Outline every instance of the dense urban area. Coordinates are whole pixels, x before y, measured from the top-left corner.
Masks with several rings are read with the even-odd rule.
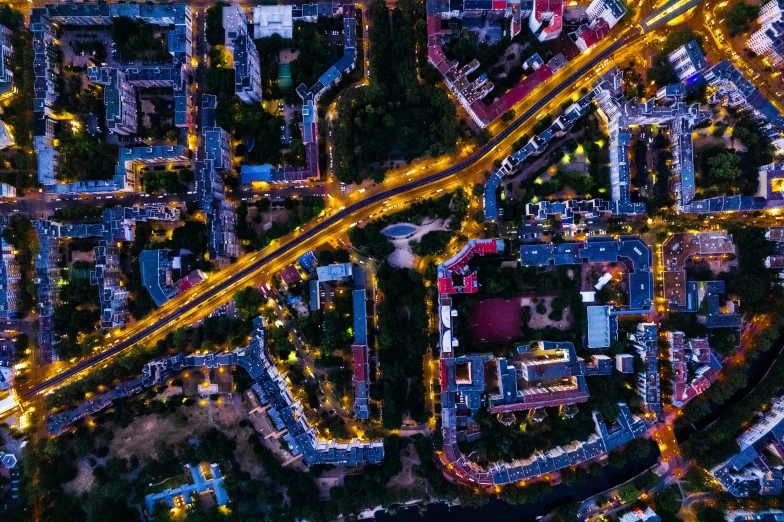
[[[784,522],[784,1],[778,0],[331,0],[309,3],[293,0],[5,0],[0,7],[0,519],[10,522],[319,522],[373,519],[383,522],[503,520],[551,522]]]

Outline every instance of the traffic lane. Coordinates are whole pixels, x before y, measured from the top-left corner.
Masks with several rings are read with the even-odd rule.
[[[597,55],[536,103],[496,137],[470,157],[445,170],[376,194],[369,195],[365,200],[354,203],[294,238],[288,243],[244,268],[236,275],[241,279],[263,267],[275,258],[288,255],[290,251],[306,242],[314,241],[317,236],[324,233],[330,227],[342,224],[353,214],[385,200],[390,199],[406,192],[420,189],[425,186],[444,179],[471,166],[492,151],[526,121],[531,118],[553,98],[568,88],[599,63],[618,49],[640,36],[639,28],[626,33],[604,51]],[[119,343],[91,359],[85,361],[51,379],[29,389],[24,396],[29,397],[58,384],[94,365],[104,361],[138,342],[167,325],[182,314],[182,310],[175,310],[126,341]],[[231,282],[235,275],[229,275],[228,279],[212,287],[210,291],[195,299],[191,299],[189,307],[204,305],[205,301],[235,286],[237,281]]]

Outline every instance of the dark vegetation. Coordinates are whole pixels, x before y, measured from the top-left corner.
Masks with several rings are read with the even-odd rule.
[[[458,124],[455,107],[446,94],[435,86],[440,77],[426,61],[426,43],[425,6],[423,1],[405,0],[397,5],[391,15],[384,1],[376,0],[370,6],[368,15],[370,23],[369,38],[373,52],[370,59],[371,81],[368,87],[348,91],[342,97],[337,111],[342,115],[334,129],[335,134],[336,176],[341,182],[352,183],[369,177],[372,163],[400,157],[409,160],[425,154],[435,157],[455,150]],[[417,69],[421,70],[425,83],[418,82]]]

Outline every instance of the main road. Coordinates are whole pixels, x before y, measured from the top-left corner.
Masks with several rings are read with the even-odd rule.
[[[124,350],[139,343],[148,343],[160,338],[176,326],[189,324],[230,299],[233,292],[254,281],[260,276],[272,273],[292,262],[305,250],[343,232],[361,220],[421,198],[427,197],[437,189],[451,189],[461,181],[455,175],[477,165],[481,160],[494,152],[498,154],[497,147],[506,142],[511,135],[535,116],[558,96],[568,89],[576,87],[584,77],[614,53],[643,38],[638,27],[628,31],[604,49],[595,53],[582,65],[541,97],[514,121],[487,144],[465,159],[443,170],[391,188],[367,194],[365,198],[340,209],[309,229],[300,232],[283,244],[274,244],[256,254],[248,255],[222,271],[211,275],[210,279],[187,293],[173,299],[125,332],[115,331],[109,334],[110,347],[22,391],[22,396],[29,400],[107,361]]]

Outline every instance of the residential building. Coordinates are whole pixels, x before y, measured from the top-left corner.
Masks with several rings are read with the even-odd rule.
[[[520,250],[520,266],[536,266],[540,267],[592,263],[624,263],[628,277],[629,301],[626,305],[616,308],[613,313],[647,313],[653,309],[654,289],[652,268],[652,252],[647,243],[638,236],[628,235],[616,239],[611,236],[596,236],[588,238],[585,242],[559,243],[550,243],[535,245],[521,245]]]
[[[674,67],[679,80],[683,81],[687,80],[702,70],[707,66],[707,62],[696,40],[692,40],[679,47],[668,55],[668,60]]]
[[[586,13],[592,23],[598,19],[602,19],[608,24],[610,28],[614,27],[618,22],[627,12],[622,0],[592,0],[587,8]]]
[[[711,102],[724,101],[728,106],[748,111],[760,124],[777,149],[784,150],[784,139],[782,135],[784,131],[784,117],[774,105],[733,65],[727,60],[723,60],[705,72],[705,78],[711,86],[717,89],[711,96]]]
[[[661,517],[655,513],[652,508],[646,506],[646,509],[637,508],[619,517],[620,522],[661,522]]]
[[[244,103],[249,104],[262,101],[262,91],[260,65],[258,53],[248,29],[250,23],[241,6],[237,4],[222,7],[222,18],[225,35],[225,45],[233,57],[235,76],[235,93]]]
[[[199,269],[188,270],[188,261],[194,255],[186,249],[174,250],[159,249],[157,250],[144,250],[140,253],[139,258],[141,277],[143,286],[147,289],[156,306],[160,307],[166,302],[181,293],[204,281],[208,277]]]
[[[120,260],[120,250],[112,243],[102,240],[95,249],[95,257],[96,261],[95,270],[90,273],[90,280],[92,285],[98,285],[101,310],[100,319],[101,328],[111,328],[124,325],[128,315],[127,301],[129,296],[129,292],[122,282],[122,274]]]
[[[354,402],[353,407],[356,419],[368,419],[370,414],[369,407],[369,366],[368,362],[369,356],[369,350],[367,344],[354,344],[351,346],[353,361],[353,373],[352,382],[354,389]]]
[[[704,321],[707,328],[740,328],[741,318],[738,311],[739,303],[729,299],[722,308],[720,295],[725,293],[725,282],[721,280],[713,281],[686,281],[686,263],[692,257],[699,256],[708,260],[721,261],[736,253],[736,249],[731,236],[725,231],[694,233],[678,233],[671,236],[663,243],[661,256],[663,271],[663,293],[671,311],[696,313],[705,301],[706,313]]]
[[[610,33],[610,25],[603,19],[598,19],[597,22],[590,25],[583,25],[579,27],[576,33],[575,45],[583,52],[592,47]]]
[[[17,316],[17,298],[21,276],[19,265],[16,259],[15,251],[14,247],[3,238],[4,227],[0,225],[0,319],[9,319]]]
[[[291,39],[293,36],[293,12],[294,6],[290,5],[266,5],[253,7],[253,38],[258,39],[268,37],[277,34],[286,39]]]
[[[165,490],[161,492],[145,495],[144,502],[148,515],[152,515],[156,504],[163,503],[168,509],[185,509],[194,505],[195,498],[201,498],[208,494],[214,496],[214,504],[220,507],[227,506],[229,497],[225,489],[222,474],[217,463],[208,464],[202,463],[196,465],[186,464],[185,466],[190,473],[191,482],[183,484],[175,488]]]
[[[757,511],[736,510],[726,511],[725,514],[725,520],[728,522],[784,522],[784,512],[777,509],[769,509],[771,510]]]
[[[660,375],[658,365],[658,329],[656,323],[638,323],[636,332],[630,335],[630,339],[639,356],[643,360],[645,367],[644,371],[638,373],[638,379],[637,392],[643,400],[644,406],[652,413],[656,415],[661,413]]]
[[[339,263],[322,266],[316,268],[319,282],[323,282],[345,280],[352,277],[352,271],[353,267],[352,263],[348,262],[346,263]]]
[[[763,414],[760,411],[760,420],[741,435],[737,440],[739,452],[710,470],[711,474],[726,491],[737,497],[747,497],[751,495],[781,495],[783,490],[782,472],[780,466],[770,461],[767,455],[769,451],[779,463],[784,453],[784,447],[782,439],[784,435],[784,398],[773,398],[768,411]]]
[[[0,25],[0,99],[11,93],[14,86],[14,80],[12,64],[13,48],[11,44],[12,32],[6,27]]]
[[[529,17],[529,28],[537,37],[539,41],[545,41],[555,39],[559,37],[563,26],[563,14],[564,4],[563,0],[535,0],[533,9]]]
[[[104,101],[106,112],[106,121],[109,132],[122,135],[137,134],[137,120],[136,89],[128,82],[125,74],[122,70],[112,67],[91,65],[87,72],[89,81],[103,86]]]
[[[628,374],[634,372],[634,355],[630,354],[619,354],[615,356],[616,366],[616,370],[621,373]]]
[[[685,334],[679,331],[669,331],[667,335],[669,350],[669,356],[672,368],[672,404],[677,407],[682,407],[707,389],[718,377],[721,366],[719,359],[712,351],[706,339],[692,339],[687,341]]]
[[[494,254],[503,252],[505,246],[503,240],[488,239],[482,240],[469,240],[464,247],[455,255],[451,258],[438,265],[437,270],[438,278],[437,282],[439,295],[445,295],[459,293],[476,293],[478,289],[478,278],[476,272],[471,272],[468,266],[469,261],[476,255]]]

